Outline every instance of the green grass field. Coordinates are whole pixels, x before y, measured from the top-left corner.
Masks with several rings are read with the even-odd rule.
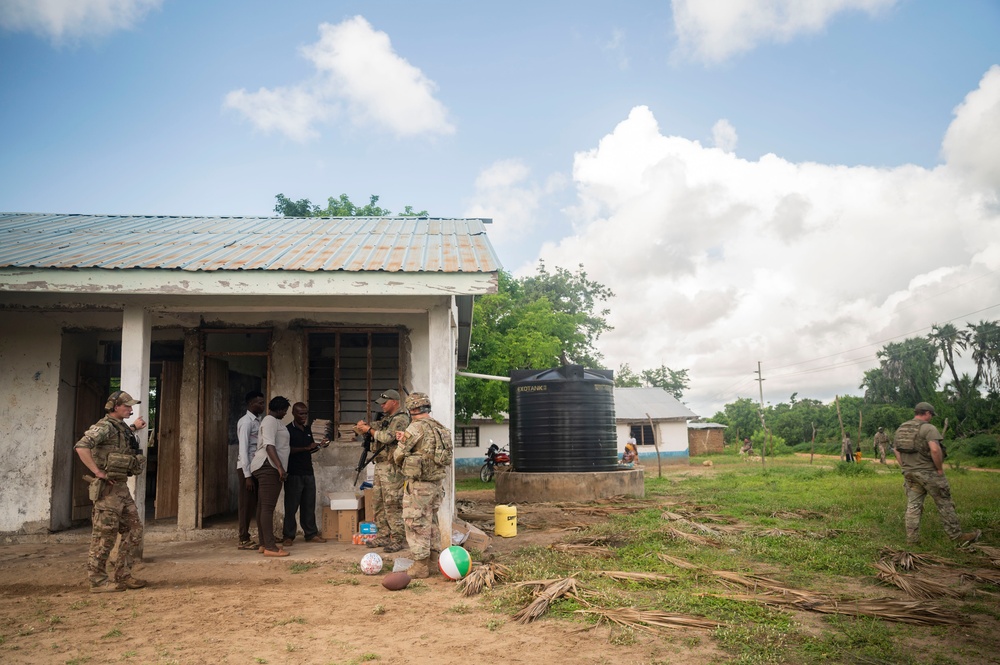
[[[878,584],[873,566],[883,546],[937,555],[967,568],[990,567],[989,559],[977,553],[956,549],[944,534],[931,499],[925,504],[921,545],[906,548],[903,527],[904,497],[901,474],[893,467],[869,464],[847,465],[825,457],[810,465],[808,458],[784,456],[768,460],[767,471],[731,456],[714,456],[711,470],[700,466],[702,459],[691,459],[691,467],[656,478],[656,467],[646,466],[646,499],[658,499],[657,505],[612,518],[586,532],[610,541],[613,554],[610,560],[528,546],[502,559],[520,580],[578,575],[604,607],[630,607],[700,615],[723,622],[726,626],[707,633],[729,656],[721,662],[750,663],[995,663],[1000,656],[1000,589],[989,584],[970,587],[961,599],[934,602],[973,619],[970,627],[919,627],[875,618],[797,613],[726,598],[740,592],[723,586],[712,576],[675,567],[655,557],[660,552],[711,569],[763,575],[793,587],[826,596],[859,598],[904,597],[898,589]],[[995,545],[1000,523],[1000,475],[993,472],[948,470],[953,497],[964,530],[983,529],[985,545]],[[720,537],[721,547],[699,545],[668,535],[669,522],[661,516],[671,503],[735,519],[741,531]],[[674,581],[665,585],[617,582],[587,573],[600,570],[655,572],[674,576]],[[531,600],[526,589],[501,588],[486,596],[497,612],[512,613]],[[574,600],[559,600],[551,606],[549,614],[579,621]],[[462,481],[459,490],[489,487],[477,481]],[[626,629],[613,636],[612,643],[631,639]],[[774,528],[793,533],[773,536],[760,533]]]

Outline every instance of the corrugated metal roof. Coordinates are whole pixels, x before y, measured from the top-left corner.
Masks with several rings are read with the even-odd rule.
[[[291,218],[59,215],[14,213],[0,213],[0,267],[32,268],[177,269],[192,271],[242,270],[355,271],[478,273],[498,271],[501,265],[486,234],[484,220],[400,217],[378,218]]]
[[[661,388],[622,388],[616,387],[614,391],[615,401],[615,414],[616,420],[647,421],[647,413],[653,420],[676,419],[693,419],[699,417],[671,395]]]

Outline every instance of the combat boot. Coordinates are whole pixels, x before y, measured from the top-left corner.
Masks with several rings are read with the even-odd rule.
[[[92,584],[90,588],[90,593],[103,593],[124,592],[126,589],[125,583],[108,581],[98,584]]]
[[[976,531],[961,534],[958,538],[955,539],[956,544],[960,547],[968,546],[978,541],[982,534],[981,530],[974,530]]]
[[[392,540],[384,546],[383,551],[387,553],[393,553],[401,551],[407,548],[407,544],[403,541],[399,540]]]
[[[429,577],[429,559],[425,558],[414,562],[406,572],[407,572],[412,579],[425,579]]]
[[[123,585],[128,589],[138,589],[143,588],[148,585],[146,581],[132,576],[129,576],[118,582]]]

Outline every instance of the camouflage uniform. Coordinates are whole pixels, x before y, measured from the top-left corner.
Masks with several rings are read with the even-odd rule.
[[[881,463],[886,465],[886,451],[888,447],[889,441],[888,437],[880,427],[880,430],[875,434],[873,442]]]
[[[428,560],[432,551],[438,549],[441,538],[437,521],[438,511],[445,493],[442,481],[446,476],[446,467],[434,463],[430,456],[435,445],[436,427],[443,427],[432,418],[414,418],[406,431],[408,437],[398,445],[394,457],[400,469],[406,469],[402,507],[402,514],[405,527],[407,543],[415,561]]]
[[[410,424],[410,415],[401,409],[392,415],[384,418],[373,424],[372,433],[376,447],[386,446],[375,459],[375,468],[373,492],[375,520],[379,536],[375,544],[381,546],[393,543],[401,545],[406,537],[402,511],[403,491],[403,477],[393,458],[397,443],[395,435],[397,431],[404,431]]]
[[[127,584],[131,579],[132,565],[142,544],[143,534],[143,525],[132,496],[126,483],[126,476],[114,477],[115,484],[101,483],[102,489],[93,506],[92,517],[93,530],[87,565],[88,576],[92,589],[108,582],[107,564],[110,553],[119,535],[121,539],[115,564],[113,580],[115,584]],[[138,446],[130,427],[121,420],[108,415],[91,427],[74,447],[90,449],[96,463],[102,470],[106,468],[108,453],[136,454]]]
[[[945,531],[953,541],[963,536],[950,494],[950,486],[944,475],[938,473],[929,450],[928,441],[941,441],[942,437],[934,425],[915,418],[900,426],[896,433],[895,444],[903,473],[907,504],[905,516],[905,524],[907,541],[912,543],[919,542],[920,522],[925,498],[928,494],[934,500]],[[911,449],[915,452],[905,452]]]

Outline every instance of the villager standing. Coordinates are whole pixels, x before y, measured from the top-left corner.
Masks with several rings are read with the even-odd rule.
[[[374,517],[378,534],[371,547],[381,547],[388,553],[400,551],[406,547],[406,540],[402,505],[404,479],[394,457],[397,444],[396,434],[405,430],[411,423],[410,414],[402,408],[401,395],[395,390],[386,390],[375,400],[382,408],[383,417],[370,426],[362,420],[357,423],[356,430],[363,435],[371,432],[376,451],[382,449],[374,458],[375,468],[373,491]]]
[[[257,499],[257,481],[250,468],[258,445],[261,420],[266,405],[263,393],[259,391],[250,391],[245,396],[247,411],[240,419],[237,424],[238,454],[237,468],[239,476],[238,511],[238,550],[257,550],[258,544],[250,538],[250,521],[256,517]]]
[[[289,452],[289,432],[281,422],[287,413],[290,403],[284,396],[278,396],[271,399],[268,405],[268,413],[261,422],[259,444],[251,465],[251,470],[258,483],[257,526],[261,544],[259,551],[266,556],[277,557],[288,556],[288,552],[279,546],[276,542],[274,531],[273,516],[282,483],[285,479]]]
[[[950,494],[950,486],[944,474],[943,463],[946,453],[941,442],[943,437],[930,421],[935,414],[933,405],[922,401],[915,406],[913,419],[904,423],[897,429],[893,443],[894,453],[903,473],[907,504],[905,516],[906,539],[908,543],[918,543],[921,517],[925,498],[928,494],[934,499],[944,528],[948,536],[959,546],[975,543],[981,535],[981,530],[962,533]]]
[[[283,546],[292,546],[297,530],[296,511],[300,512],[299,517],[306,541],[323,543],[328,541],[319,534],[316,522],[316,486],[311,456],[330,443],[326,440],[315,443],[308,421],[309,413],[308,406],[302,402],[297,402],[292,407],[293,420],[287,427],[290,447],[284,493]]]
[[[846,462],[855,462],[853,444],[849,435],[845,435],[842,442],[842,456]]]
[[[132,415],[133,406],[141,403],[120,389],[110,395],[105,405],[106,416],[90,427],[75,445],[75,451],[83,463],[93,474],[90,487],[90,498],[94,503],[92,513],[92,534],[87,566],[91,593],[116,592],[145,587],[146,582],[131,575],[132,566],[142,544],[143,525],[127,483],[128,476],[139,474],[146,467],[134,432],[145,427],[145,422],[140,416],[131,426],[123,422]],[[107,566],[109,555],[120,535],[121,539],[116,558],[113,579],[108,579]]]
[[[407,397],[405,404],[412,421],[405,431],[395,434],[399,443],[393,456],[404,477],[404,487],[402,507],[406,538],[414,563],[408,572],[413,578],[425,578],[429,576],[432,555],[440,548],[441,537],[437,520],[439,508],[445,493],[443,485],[447,470],[452,464],[453,448],[451,431],[430,416],[431,404],[426,394],[414,392]]]
[[[880,463],[884,465],[886,464],[886,452],[889,442],[889,438],[885,433],[883,427],[879,427],[877,432],[874,436],[873,444],[874,442],[875,451],[878,455],[880,459]]]

